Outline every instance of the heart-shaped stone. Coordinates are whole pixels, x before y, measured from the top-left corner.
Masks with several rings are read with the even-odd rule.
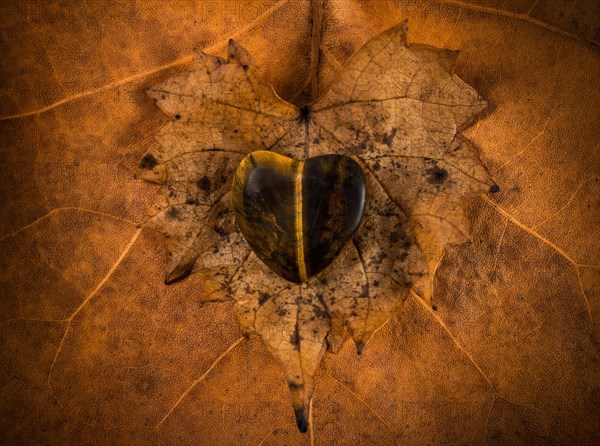
[[[246,240],[260,259],[277,274],[294,283],[301,283],[325,269],[336,257],[359,225],[364,211],[366,195],[365,178],[359,165],[349,157],[338,155],[323,155],[299,161],[268,151],[256,151],[247,156],[238,166],[232,185],[233,205],[237,222]]]

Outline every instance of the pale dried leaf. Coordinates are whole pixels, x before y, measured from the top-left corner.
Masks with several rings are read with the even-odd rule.
[[[452,72],[456,53],[423,45],[409,45],[405,21],[367,42],[343,67],[327,92],[313,104],[300,108],[281,100],[265,81],[246,50],[230,39],[228,61],[196,51],[193,70],[172,78],[147,92],[172,120],[162,128],[136,174],[139,178],[167,184],[145,225],[167,233],[168,266],[167,283],[179,280],[196,270],[213,279],[203,301],[233,298],[237,303],[235,311],[243,333],[258,335],[285,369],[299,428],[304,433],[308,428],[310,402],[314,388],[313,376],[327,346],[334,352],[341,347],[346,326],[360,353],[371,336],[385,323],[406,298],[411,287],[426,298],[430,289],[426,273],[433,270],[447,244],[465,242],[469,237],[468,225],[462,209],[463,199],[487,191],[494,185],[469,142],[457,135],[488,103]],[[234,222],[228,198],[232,173],[245,153],[266,149],[299,159],[330,153],[342,153],[354,158],[367,174],[368,202],[362,226],[337,260],[318,276],[302,286],[288,283],[263,265],[247,246]]]

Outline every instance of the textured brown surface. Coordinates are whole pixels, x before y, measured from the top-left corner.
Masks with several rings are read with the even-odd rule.
[[[599,34],[600,18],[595,2],[496,2],[371,2],[335,1],[324,6],[320,88],[363,41],[407,17],[413,41],[462,50],[456,72],[491,102],[491,112],[468,132],[502,192],[469,203],[474,243],[450,249],[438,268],[432,307],[412,295],[404,307],[372,340],[360,359],[348,342],[338,355],[327,357],[316,377],[311,435],[301,436],[294,425],[284,375],[259,341],[241,342],[229,303],[199,306],[193,298],[199,276],[169,288],[163,287],[164,255],[160,236],[134,228],[153,198],[155,188],[134,180],[131,175],[163,116],[142,91],[191,61],[190,48],[197,44],[220,52],[231,35],[249,49],[283,98],[297,102],[309,88],[310,44],[309,4],[290,0],[281,2],[215,3],[158,2],[152,3],[12,3],[1,6],[2,50],[0,117],[3,210],[1,218],[0,383],[2,437],[5,443],[272,444],[475,444],[544,444],[589,443],[599,432],[598,320],[600,316],[600,233]]]

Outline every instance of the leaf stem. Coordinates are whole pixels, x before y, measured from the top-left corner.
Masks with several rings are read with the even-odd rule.
[[[311,101],[315,101],[318,97],[319,90],[318,77],[319,66],[320,60],[322,32],[322,21],[324,0],[311,0],[311,17],[312,25],[311,42],[310,69]]]

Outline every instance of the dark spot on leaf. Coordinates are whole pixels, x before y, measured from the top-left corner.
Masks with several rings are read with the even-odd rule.
[[[270,297],[271,296],[267,293],[262,292],[259,297],[258,302],[259,305],[261,305],[265,303]]]
[[[175,120],[179,120],[181,119],[181,115],[180,114],[176,114],[174,117]]]
[[[338,44],[339,50],[340,50],[342,54],[344,59],[349,59],[352,55],[356,50],[355,46],[349,41],[343,40]]]
[[[369,135],[366,135],[364,139],[359,143],[350,145],[348,149],[352,153],[356,155],[358,155],[362,154],[366,151],[370,137]]]
[[[492,193],[496,193],[500,191],[500,187],[496,184],[494,184],[494,185],[490,187],[490,191],[488,192]]]
[[[369,295],[369,288],[367,284],[363,285],[362,286],[362,291],[361,296],[366,297],[370,296]]]
[[[174,207],[170,207],[167,212],[166,214],[167,218],[172,219],[174,219],[178,218],[180,213],[178,209]]]
[[[432,305],[432,309],[433,311],[437,311],[438,309],[439,308],[435,305]]]
[[[149,381],[147,380],[142,380],[139,384],[138,388],[142,391],[148,391],[151,387],[151,385]]]
[[[228,232],[222,228],[217,226],[216,226],[213,228],[216,233],[221,237],[226,237],[228,234]]]
[[[309,109],[307,106],[303,106],[300,110],[299,118],[300,122],[304,123],[308,122],[309,114]]]
[[[296,324],[294,331],[290,336],[290,337],[289,341],[291,345],[293,345],[295,350],[298,351],[300,350],[300,342],[301,338],[299,332],[299,326],[300,325]]]
[[[153,155],[149,154],[148,154],[143,157],[141,162],[140,163],[140,167],[144,169],[153,169],[157,164],[158,166],[158,162]]]
[[[210,190],[211,186],[211,182],[209,178],[205,175],[196,182],[198,188],[203,191],[208,193]]]
[[[385,133],[383,134],[382,138],[382,142],[390,147],[391,147],[394,138],[397,133],[398,129],[395,127],[393,127],[390,132],[389,134]]]
[[[189,197],[188,197],[186,201],[186,204],[191,205],[197,205],[198,203],[198,202],[195,198]]]
[[[327,312],[320,307],[315,305],[314,307],[313,305],[313,309],[316,317],[320,318],[324,318],[328,316]]]
[[[401,238],[401,236],[399,232],[395,231],[389,234],[389,241],[392,243],[397,243]]]
[[[448,176],[447,170],[439,167],[435,165],[434,167],[427,169],[426,172],[429,176],[427,180],[430,184],[443,184],[446,180]]]

